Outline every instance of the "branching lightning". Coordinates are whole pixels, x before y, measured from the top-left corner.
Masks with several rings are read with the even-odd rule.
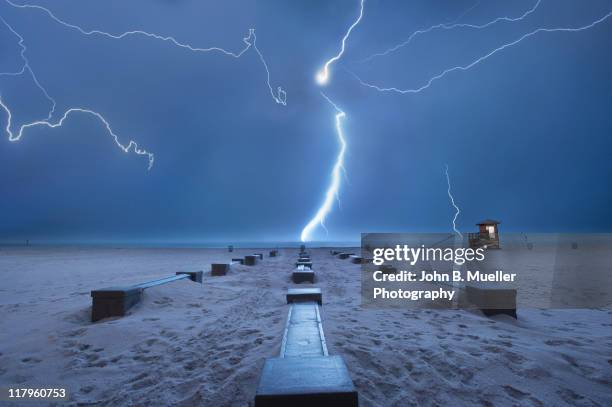
[[[363,63],[368,62],[378,57],[385,56],[398,50],[408,45],[417,37],[439,29],[444,30],[450,30],[458,28],[483,29],[487,28],[499,22],[515,22],[523,20],[535,11],[539,6],[542,0],[537,0],[534,6],[520,16],[515,18],[507,17],[500,17],[481,25],[463,23],[439,24],[431,26],[428,28],[415,31],[403,42],[388,49],[382,52],[373,54],[358,62]],[[468,10],[468,12],[475,7],[479,3],[477,3]],[[466,13],[463,13],[459,18],[463,17]]]
[[[364,5],[365,0],[360,0],[360,9],[358,17],[349,28],[343,38],[342,38],[340,51],[334,56],[327,61],[321,69],[317,72],[316,76],[316,80],[319,85],[326,85],[329,81],[330,73],[330,69],[331,65],[340,59],[345,52],[346,42],[350,35],[352,31],[359,23],[363,17]]]
[[[65,21],[57,16],[50,10],[40,5],[24,4],[19,4],[15,3],[10,0],[4,0],[13,7],[24,9],[36,9],[42,11],[57,23],[67,28],[73,29],[86,36],[101,36],[115,40],[120,40],[132,36],[139,36],[158,40],[168,42],[177,47],[193,52],[203,53],[216,52],[238,59],[252,47],[254,49],[266,71],[267,77],[266,81],[272,97],[276,103],[286,105],[286,92],[279,86],[275,92],[271,84],[270,71],[262,53],[257,46],[256,39],[255,28],[250,28],[247,37],[242,38],[245,46],[238,51],[233,52],[216,46],[208,47],[198,47],[179,41],[171,36],[167,36],[140,30],[131,30],[118,34],[114,34],[104,31],[95,29],[87,30],[77,25]]]
[[[268,66],[265,60],[263,55],[260,51],[256,44],[256,39],[255,30],[251,28],[250,32],[249,37],[245,38],[245,43],[252,35],[253,39],[251,43],[260,60],[266,71],[267,77],[267,85],[269,89],[271,95],[275,102],[284,106],[286,105],[286,92],[278,85],[276,93],[275,93],[271,84],[270,73]]]
[[[10,141],[19,141],[27,129],[39,126],[45,126],[51,129],[62,126],[67,118],[74,113],[84,113],[95,117],[103,124],[109,134],[120,149],[127,153],[131,151],[138,155],[144,155],[148,157],[150,170],[154,163],[154,155],[138,145],[135,141],[131,140],[126,144],[120,142],[119,137],[113,131],[108,121],[99,113],[90,109],[79,107],[73,107],[66,110],[58,120],[52,120],[54,115],[57,103],[49,94],[39,81],[30,64],[26,54],[27,49],[23,38],[4,18],[0,17],[5,26],[19,39],[20,53],[23,64],[22,68],[16,72],[1,72],[0,76],[18,76],[27,72],[35,84],[49,102],[51,107],[46,118],[21,125],[18,130],[12,131],[12,122],[13,116],[12,111],[0,94],[0,106],[7,114],[7,124],[5,128]],[[57,23],[67,28],[73,29],[86,36],[98,35],[109,39],[118,40],[131,36],[139,36],[168,42],[177,47],[193,52],[218,52],[234,58],[239,58],[251,48],[255,51],[266,72],[266,83],[272,97],[277,104],[286,105],[286,92],[279,86],[274,90],[271,84],[270,71],[263,55],[257,46],[255,29],[249,29],[248,35],[243,38],[244,47],[235,52],[229,51],[219,47],[197,47],[181,42],[170,36],[165,36],[140,30],[127,31],[120,34],[114,34],[99,30],[87,30],[77,25],[69,23],[56,16],[52,11],[40,5],[24,4],[17,4],[10,0],[5,0],[10,6],[20,9],[34,9],[42,11]]]
[[[362,85],[376,90],[380,92],[394,92],[402,94],[413,94],[418,93],[430,87],[436,81],[443,78],[448,74],[457,71],[467,71],[473,67],[488,59],[499,52],[518,44],[524,40],[540,33],[569,32],[577,32],[587,30],[603,22],[611,16],[612,12],[609,13],[598,19],[584,26],[571,28],[566,27],[552,28],[539,28],[530,32],[511,42],[502,45],[494,49],[488,53],[478,58],[469,64],[452,67],[447,69],[432,77],[422,86],[415,88],[402,89],[395,87],[383,87],[366,82],[361,79],[354,73],[349,71]]]
[[[303,229],[301,235],[301,241],[304,242],[311,240],[311,232],[319,225],[326,229],[324,223],[326,217],[331,210],[335,198],[338,198],[341,178],[341,173],[344,169],[344,158],[346,150],[346,142],[342,127],[342,123],[346,117],[345,112],[338,107],[328,96],[321,92],[321,95],[336,109],[335,122],[336,132],[340,146],[339,152],[331,174],[331,182],[326,192],[324,201],[318,210],[316,214]]]
[[[51,128],[61,127],[68,116],[74,113],[83,113],[91,115],[95,117],[102,122],[108,133],[113,139],[115,143],[120,149],[126,153],[131,151],[138,155],[143,155],[148,157],[148,169],[151,169],[154,162],[154,155],[146,150],[139,147],[135,141],[131,140],[126,144],[121,143],[118,136],[113,132],[107,120],[99,113],[89,109],[76,107],[67,109],[59,120],[52,122],[52,118],[57,104],[54,98],[53,99],[39,81],[30,65],[29,61],[26,55],[27,48],[25,44],[24,39],[4,18],[0,17],[3,24],[19,39],[18,43],[21,49],[20,53],[23,63],[21,70],[17,72],[0,73],[0,76],[17,76],[28,72],[36,86],[40,89],[47,99],[51,103],[51,107],[45,119],[32,122],[21,125],[16,133],[12,129],[12,113],[0,94],[0,107],[7,113],[7,123],[5,129],[10,141],[15,142],[20,140],[26,130],[33,127],[44,126]]]
[[[461,233],[457,228],[456,225],[456,221],[460,213],[460,209],[456,204],[453,196],[451,192],[451,186],[449,174],[449,169],[448,165],[446,165],[445,170],[446,178],[448,187],[447,192],[448,195],[451,203],[455,210],[456,211],[452,220],[453,229],[455,233],[459,235],[459,237],[463,237]]]

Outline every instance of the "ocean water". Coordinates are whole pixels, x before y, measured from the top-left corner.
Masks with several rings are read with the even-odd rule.
[[[231,245],[236,249],[245,248],[298,248],[303,244],[310,248],[355,247],[360,247],[360,241],[331,241],[319,242],[315,241],[305,243],[297,241],[185,241],[149,241],[145,240],[137,241],[121,241],[86,240],[40,241],[33,240],[31,241],[14,241],[0,242],[0,247],[43,247],[47,248],[60,247],[86,247],[117,248],[148,248],[155,249],[186,248],[184,249],[226,248]]]

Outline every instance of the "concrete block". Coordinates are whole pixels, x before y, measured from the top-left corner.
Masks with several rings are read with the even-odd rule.
[[[339,356],[321,356],[319,357],[304,357],[270,358],[265,361],[255,397],[255,407],[276,407],[285,406],[300,407],[304,406],[331,407],[358,407],[358,395],[349,374],[344,360]]]
[[[313,301],[319,303],[319,305],[322,305],[322,296],[321,289],[317,287],[310,287],[306,288],[289,288],[286,295],[287,299],[287,303],[300,302],[309,301]]]
[[[214,276],[221,276],[226,275],[229,270],[230,270],[230,266],[229,264],[221,263],[214,263],[212,264],[211,265],[211,275]]]
[[[304,282],[307,282],[314,283],[315,273],[311,270],[306,269],[302,270],[295,270],[292,274],[292,281],[297,284]]]
[[[517,290],[512,288],[483,288],[470,286],[466,286],[465,288],[468,301],[482,311],[486,316],[490,316],[500,314],[505,314],[517,319],[516,307]]]
[[[177,274],[175,275],[181,275],[185,274],[190,276],[188,277],[194,282],[202,283],[203,271],[180,271],[175,273]]]
[[[258,256],[252,255],[246,255],[244,258],[244,265],[253,266],[257,264]]]
[[[93,323],[104,318],[116,316],[124,316],[129,309],[140,301],[142,297],[143,289],[135,287],[130,286],[126,287],[113,287],[95,290],[91,291],[92,303],[92,310],[91,319]]]
[[[362,257],[356,255],[353,255],[349,256],[350,261],[355,264],[361,264],[362,262]]]
[[[384,274],[396,274],[398,271],[396,267],[389,265],[383,265],[379,267],[379,270]]]
[[[296,268],[297,267],[301,266],[306,267],[312,269],[312,262],[310,261],[299,261],[295,263]]]

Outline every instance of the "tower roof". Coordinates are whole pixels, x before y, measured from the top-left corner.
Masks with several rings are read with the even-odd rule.
[[[475,224],[478,225],[496,225],[502,223],[496,220],[490,219],[486,219],[481,221]]]

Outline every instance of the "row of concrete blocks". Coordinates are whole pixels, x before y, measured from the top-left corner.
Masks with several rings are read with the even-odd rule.
[[[315,278],[315,274],[312,268],[312,262],[309,254],[302,250],[299,254],[298,260],[295,264],[296,268],[292,274],[292,281],[297,284],[301,283],[306,282],[314,283]]]
[[[322,301],[321,289],[313,288],[288,289],[286,303],[291,304],[288,313],[287,322],[281,345],[280,357],[266,359],[260,378],[255,397],[255,407],[302,406],[325,406],[352,407],[358,405],[358,395],[343,358],[339,356],[330,356],[328,352],[319,311]]]
[[[273,250],[269,252],[270,257],[276,257],[278,254],[278,250]],[[228,246],[228,252],[233,252],[234,250],[234,249],[233,245],[229,245],[231,246]]]
[[[335,257],[336,255],[341,259],[349,259],[352,263],[356,264],[360,264],[371,263],[373,259],[371,258],[364,258],[353,253],[341,252],[337,250],[330,250],[330,254],[334,255]]]
[[[183,279],[189,279],[194,282],[202,283],[202,271],[186,272],[180,271],[174,276],[169,277],[134,285],[119,287],[111,287],[91,291],[92,303],[91,321],[94,322],[109,317],[124,316],[130,308],[141,301],[145,289]]]
[[[263,260],[263,253],[255,253],[251,255],[247,255],[242,258],[232,258],[230,263],[215,263],[211,264],[211,276],[221,276],[225,275],[230,271],[231,265],[235,263],[239,263],[243,265],[247,265],[252,266],[256,265],[259,260]],[[269,252],[269,257],[278,257],[278,250],[273,250]]]

